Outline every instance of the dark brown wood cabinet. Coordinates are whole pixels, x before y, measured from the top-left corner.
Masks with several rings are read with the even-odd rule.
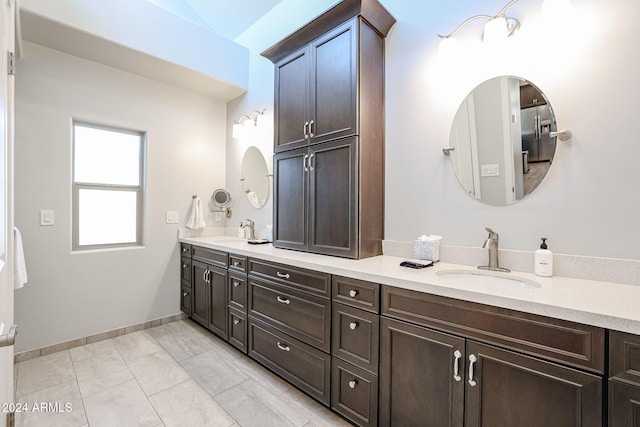
[[[608,387],[609,427],[640,427],[640,336],[611,330],[609,337],[609,382]]]
[[[380,355],[380,425],[515,426],[601,426],[603,417],[603,374],[604,346],[602,329],[539,316],[384,286],[382,292],[382,309]],[[556,361],[578,366],[585,370],[562,365]],[[511,349],[528,352],[522,355]]]
[[[180,250],[181,254],[180,265],[181,284],[180,291],[180,309],[190,317],[192,314],[192,299],[191,256],[191,245],[185,244],[180,244]]]
[[[274,246],[278,247],[351,258],[363,258],[381,254],[381,243],[383,235],[384,186],[384,39],[395,20],[376,0],[345,0],[263,53],[275,64],[274,233]]]
[[[193,309],[192,318],[203,326],[222,338],[226,340],[228,338],[227,331],[227,280],[228,274],[227,270],[197,261],[192,261],[193,293]]]

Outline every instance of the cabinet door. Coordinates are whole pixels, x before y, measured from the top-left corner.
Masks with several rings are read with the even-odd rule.
[[[207,265],[198,261],[192,261],[192,315],[192,319],[207,328],[208,324],[208,314],[209,306],[208,302],[209,298],[209,286],[207,280]]]
[[[208,266],[210,272],[208,276],[209,284],[209,314],[207,326],[209,330],[222,338],[227,339],[227,299],[226,295],[227,283],[227,271],[216,267]]]
[[[308,144],[309,73],[310,63],[309,49],[307,47],[290,55],[276,64],[275,71],[275,152],[293,149]]]
[[[640,388],[614,380],[609,380],[609,427],[640,427]]]
[[[355,19],[330,32],[311,44],[311,50],[312,64],[311,68],[310,113],[310,132],[314,135],[309,138],[311,143],[318,143],[356,134],[356,130],[357,62],[356,57],[357,51]]]
[[[464,406],[464,363],[465,343],[464,339],[435,331],[382,317],[381,321],[379,382],[380,386],[379,416],[380,426],[462,426]],[[517,424],[498,424],[491,425],[518,425]],[[457,366],[458,376],[455,376]]]
[[[357,239],[358,221],[357,210],[357,191],[358,173],[357,150],[358,144],[356,136],[332,142],[312,146],[309,151],[309,170],[310,178],[308,224],[308,247],[311,252],[346,257],[357,258],[358,254]]]
[[[284,248],[302,250],[306,248],[306,227],[305,223],[307,207],[308,154],[307,148],[295,150],[274,155],[274,233],[273,238],[274,246]]]
[[[466,400],[465,423],[466,427],[481,426],[560,427],[579,426],[588,427],[602,426],[602,381],[600,377],[552,363],[475,342],[467,341],[467,357]],[[476,361],[470,362],[473,357]]]

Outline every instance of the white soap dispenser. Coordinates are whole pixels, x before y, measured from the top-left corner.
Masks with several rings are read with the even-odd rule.
[[[542,243],[539,249],[535,251],[535,262],[534,271],[536,275],[544,277],[551,277],[553,273],[553,255],[552,251],[548,250],[546,242],[547,238],[542,238]]]

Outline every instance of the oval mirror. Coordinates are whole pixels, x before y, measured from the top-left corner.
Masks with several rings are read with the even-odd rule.
[[[545,177],[553,161],[556,147],[556,137],[549,134],[557,130],[555,115],[546,97],[538,87],[521,77],[501,76],[485,81],[475,88],[463,101],[456,114],[451,127],[449,152],[454,172],[459,182],[469,195],[487,204],[501,206],[512,204],[525,197],[536,189]]]
[[[265,159],[260,150],[251,145],[246,151],[243,158],[241,173],[241,179],[245,195],[252,206],[256,208],[262,208],[266,203],[269,192],[269,182],[267,165]]]

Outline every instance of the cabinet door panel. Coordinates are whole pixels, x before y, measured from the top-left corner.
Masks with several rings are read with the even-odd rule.
[[[466,384],[466,402],[465,423],[466,427],[481,426],[561,427],[577,426],[593,427],[602,425],[602,381],[600,377],[570,368],[471,341],[467,341],[467,364],[472,354],[478,359],[473,366],[473,377],[475,385]]]
[[[274,156],[274,247],[302,250],[306,248],[306,229],[305,222],[307,206],[307,185],[308,173],[305,169],[307,148],[281,153]]]
[[[227,339],[227,300],[226,296],[227,280],[227,271],[216,267],[209,266],[210,273],[209,278],[210,282],[209,287],[209,293],[210,297],[209,302],[209,314],[207,328],[225,340]]]
[[[310,143],[318,143],[356,134],[356,69],[357,65],[356,56],[356,33],[354,21],[350,22],[337,28],[315,42],[311,46],[312,63],[311,72],[311,100],[310,119],[314,121],[311,129],[313,136]]]
[[[609,380],[609,427],[640,427],[640,388],[614,380]]]
[[[275,94],[275,110],[276,114],[275,121],[275,152],[292,149],[309,143],[305,135],[305,122],[309,121],[308,116],[308,109],[309,101],[308,97],[309,77],[309,49],[305,48],[289,56],[278,63],[275,68],[276,81]]]
[[[209,286],[206,280],[207,265],[197,261],[192,261],[192,280],[192,319],[205,327],[208,327],[209,291]]]
[[[358,174],[357,157],[357,137],[345,139],[313,146],[310,150],[310,179],[308,224],[309,232],[309,250],[316,253],[356,258],[358,254],[357,241],[358,220],[357,211],[357,178]]]
[[[457,349],[464,358],[465,343],[464,339],[416,326],[382,317],[381,321],[379,382],[380,386],[379,418],[381,426],[462,426],[464,410],[464,359],[459,360],[459,381],[454,380],[454,353]]]

